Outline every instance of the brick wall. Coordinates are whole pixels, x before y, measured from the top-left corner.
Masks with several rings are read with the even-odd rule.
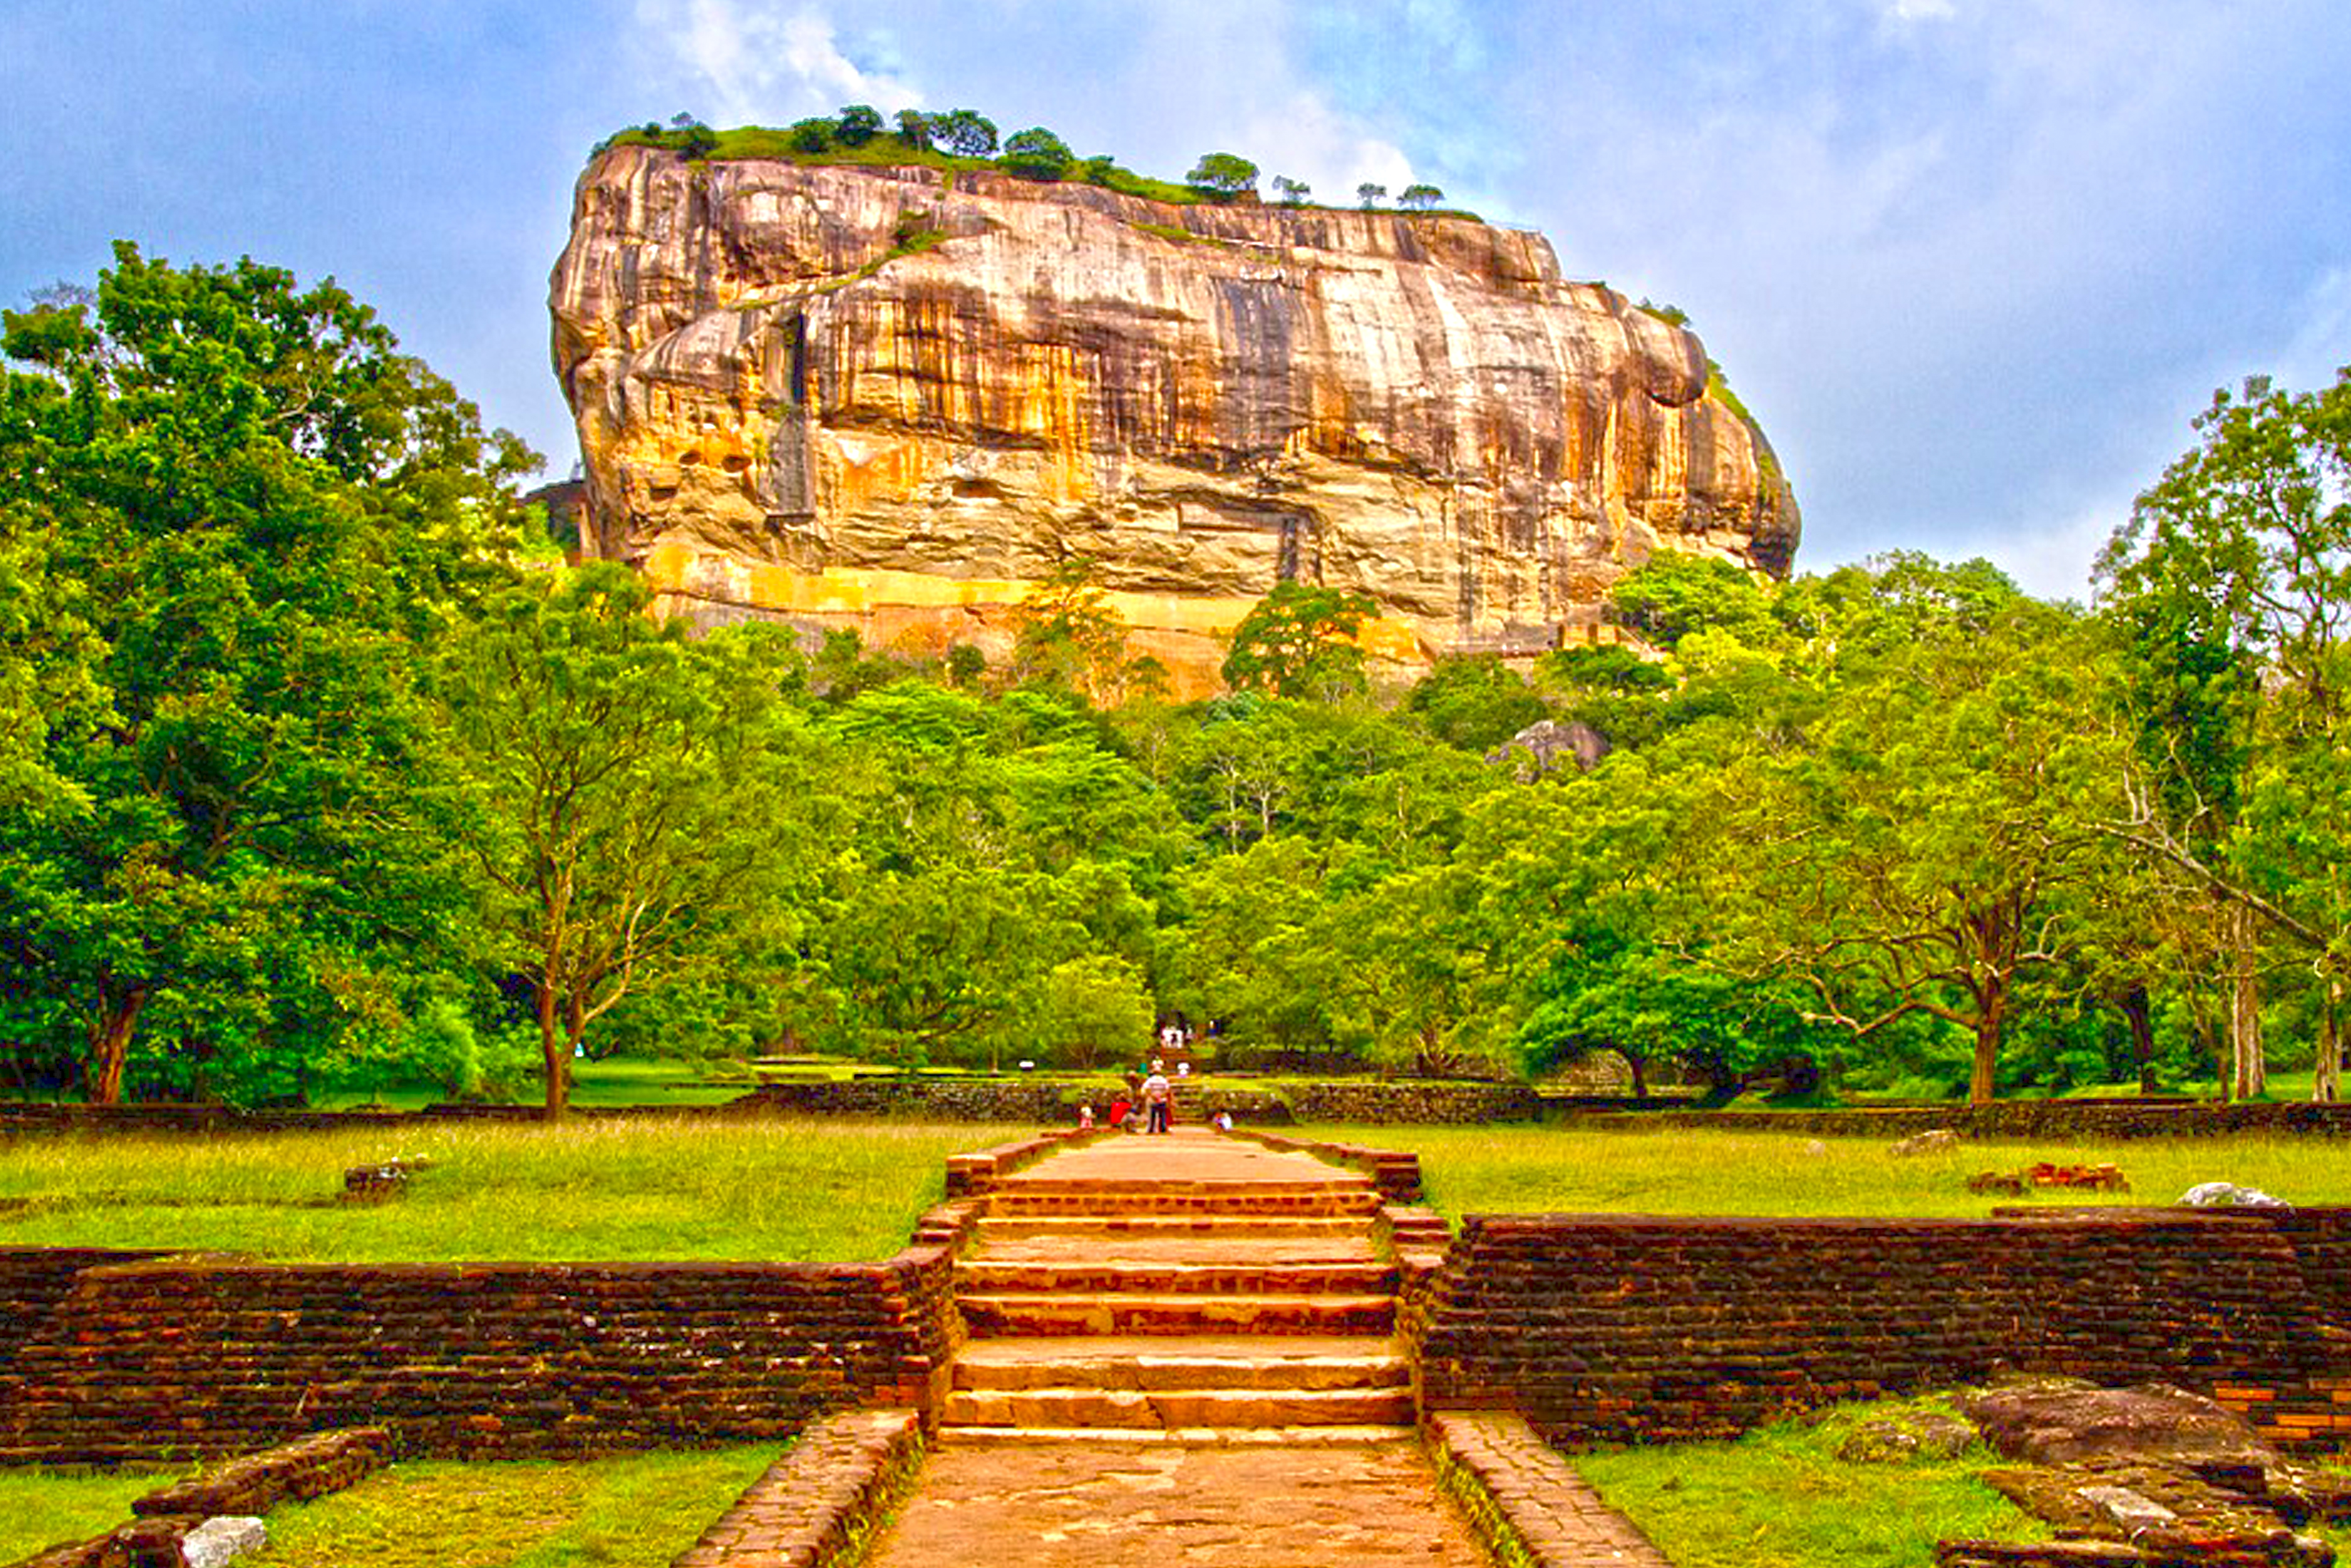
[[[1571,1125],[1644,1129],[1681,1128],[1788,1133],[1816,1136],[1880,1136],[1890,1140],[1923,1131],[1947,1128],[1972,1137],[2068,1137],[2103,1139],[2228,1135],[2247,1133],[2351,1137],[2351,1103],[2213,1103],[2179,1101],[2004,1101],[1991,1104],[1743,1113],[1659,1109],[1636,1113],[1571,1115]]]
[[[71,1290],[78,1276],[87,1269],[159,1257],[156,1252],[81,1249],[0,1249],[0,1370],[5,1370],[25,1341],[41,1328]]]
[[[2274,1228],[2177,1213],[2013,1220],[1695,1219],[1576,1216],[1472,1217],[1404,1316],[1403,1331],[1418,1353],[1428,1408],[1518,1407],[1549,1434],[1567,1439],[1656,1440],[1729,1435],[1774,1416],[1834,1402],[1978,1380],[2004,1366],[2067,1373],[2113,1384],[2162,1378],[2199,1387],[2302,1385],[2310,1374],[2319,1313],[2293,1247]]]
[[[155,1260],[86,1269],[0,1372],[0,1458],[89,1462],[243,1452],[323,1427],[389,1426],[404,1451],[441,1455],[561,1453],[761,1438],[787,1434],[831,1408],[863,1402],[926,1406],[959,1329],[953,1309],[949,1247],[932,1243],[877,1264],[351,1265]]]

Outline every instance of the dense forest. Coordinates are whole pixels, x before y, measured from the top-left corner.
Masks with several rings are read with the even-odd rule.
[[[908,1065],[1113,1062],[1168,1016],[1210,1029],[1227,1066],[1536,1074],[1606,1048],[1656,1080],[1976,1096],[2208,1080],[2259,1095],[2267,1068],[2306,1070],[2334,1096],[2351,941],[2351,379],[2299,395],[2258,382],[2220,398],[2104,552],[2092,609],[2032,600],[1989,565],[1896,556],[1776,584],[1701,559],[1660,555],[1614,590],[1615,641],[1549,653],[1525,673],[1490,659],[1447,660],[1405,690],[1382,689],[1353,645],[1367,601],[1285,583],[1241,625],[1217,699],[1176,705],[1075,566],[1023,605],[1011,657],[912,663],[840,634],[814,648],[773,626],[690,637],[618,566],[566,567],[514,486],[535,464],[342,291],[256,264],[178,268],[124,246],[93,290],[59,288],[6,318],[0,426],[0,1071],[18,1090],[275,1103],[397,1080],[561,1100],[575,1055],[821,1051]]]

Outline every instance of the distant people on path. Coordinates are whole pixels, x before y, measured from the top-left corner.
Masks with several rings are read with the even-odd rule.
[[[1125,1093],[1122,1092],[1114,1095],[1108,1107],[1107,1117],[1108,1125],[1113,1128],[1119,1128],[1127,1122],[1132,1113],[1132,1102]]]
[[[1150,1076],[1144,1081],[1142,1091],[1148,1118],[1147,1133],[1165,1134],[1170,1131],[1172,1086],[1161,1069],[1161,1063],[1155,1060]]]
[[[1081,1103],[1078,1109],[1078,1127],[1080,1131],[1092,1130],[1095,1127],[1095,1114],[1091,1103]]]
[[[1228,1110],[1219,1110],[1213,1119],[1216,1129],[1221,1133],[1230,1133],[1233,1129],[1233,1119]]]

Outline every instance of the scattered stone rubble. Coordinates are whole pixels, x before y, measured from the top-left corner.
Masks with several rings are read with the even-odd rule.
[[[2056,1542],[2038,1543],[1947,1541],[1937,1545],[1938,1568],[2053,1568],[2065,1564],[2210,1565],[2213,1568],[2332,1568],[2333,1548],[2298,1531],[2310,1521],[2351,1519],[2351,1479],[2290,1465],[2240,1417],[2209,1399],[2162,1384],[2103,1389],[2071,1379],[2032,1379],[1959,1398],[1959,1407],[1994,1448],[2018,1464],[1985,1472],[1985,1481],[2056,1531]]]

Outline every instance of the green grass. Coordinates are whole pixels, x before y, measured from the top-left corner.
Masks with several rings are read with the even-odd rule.
[[[90,1539],[129,1521],[132,1500],[184,1475],[184,1470],[99,1470],[27,1467],[0,1467],[0,1563],[14,1563],[51,1546]]]
[[[1622,1212],[1681,1215],[1980,1216],[2002,1204],[2169,1204],[2196,1183],[2220,1178],[2256,1186],[2297,1205],[2351,1204],[2351,1162],[2335,1141],[2257,1135],[2109,1142],[2011,1140],[1962,1143],[1956,1151],[1900,1159],[1889,1154],[1890,1137],[1812,1139],[1798,1132],[1657,1128],[1598,1131],[1541,1126],[1338,1126],[1298,1129],[1300,1135],[1416,1151],[1430,1204],[1452,1218],[1480,1212]],[[2030,1199],[1967,1193],[1965,1179],[1983,1171],[2010,1171],[2039,1162],[2116,1165],[2133,1186],[2129,1193],[2047,1192]],[[1806,1152],[1817,1141],[1827,1153]]]
[[[862,1122],[648,1118],[545,1126],[465,1124],[200,1138],[179,1134],[26,1138],[1,1145],[0,1247],[89,1245],[249,1252],[271,1258],[343,1260],[743,1259],[842,1260],[887,1257],[904,1243],[915,1217],[943,1193],[945,1156],[1019,1135],[1019,1128]],[[335,1203],[346,1167],[414,1154],[434,1161],[402,1200],[370,1207]]]
[[[245,1562],[254,1568],[662,1568],[696,1540],[772,1460],[777,1449],[763,1447],[707,1452],[670,1452],[581,1461],[484,1463],[424,1462],[399,1465],[337,1495],[278,1510],[269,1516],[270,1545]]]
[[[1873,1463],[1841,1460],[1835,1451],[1856,1422],[1933,1406],[1933,1401],[1840,1407],[1815,1425],[1790,1423],[1762,1428],[1733,1443],[1673,1444],[1573,1455],[1573,1465],[1610,1503],[1633,1519],[1680,1568],[1914,1568],[1931,1561],[1933,1542],[1947,1538],[2046,1539],[2047,1530],[1981,1483],[1980,1472],[1999,1460],[1980,1444],[1957,1457]]]

